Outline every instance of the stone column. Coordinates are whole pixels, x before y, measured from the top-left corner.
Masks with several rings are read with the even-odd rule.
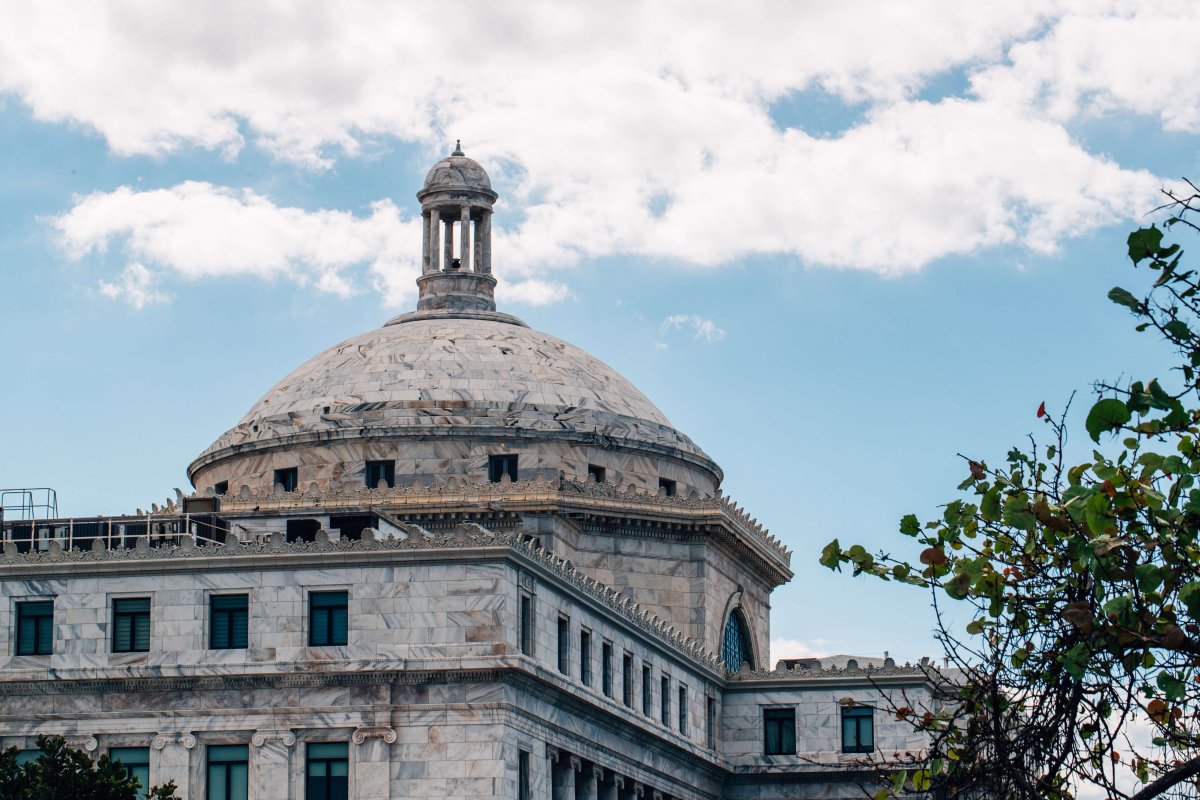
[[[439,252],[440,236],[441,232],[440,223],[440,212],[436,209],[431,209],[429,217],[429,224],[430,238],[429,236],[426,258],[428,262],[428,272],[434,272],[439,271],[440,267]]]
[[[176,793],[180,800],[192,800],[190,774],[190,755],[196,744],[196,738],[189,733],[161,733],[152,740],[152,748],[158,752],[157,764],[151,773],[151,783],[158,785],[173,780],[178,787]],[[197,794],[195,800],[201,800]]]
[[[575,800],[597,800],[598,780],[603,771],[593,765],[583,769],[581,764],[580,774],[577,776],[575,790]]]
[[[577,757],[561,752],[558,748],[548,745],[547,753],[551,763],[551,794],[552,800],[576,800],[575,773],[582,768],[582,761]]]
[[[473,271],[480,274],[483,274],[483,259],[482,255],[483,251],[482,240],[482,217],[485,212],[481,212],[481,216],[480,220],[474,223],[474,248],[472,258]]]
[[[430,241],[431,237],[430,230],[430,215],[426,214],[422,214],[422,273],[425,274],[431,272],[430,265]]]
[[[391,747],[398,739],[396,731],[392,727],[378,726],[376,727],[360,727],[352,734],[352,740],[356,746],[354,759],[355,765],[354,789],[349,794],[357,800],[391,800],[390,781]]]
[[[249,798],[269,797],[279,800],[287,800],[292,796],[290,783],[291,765],[291,757],[297,737],[289,730],[266,730],[256,732],[251,738],[251,742],[255,749],[251,761]]]
[[[469,206],[464,204],[461,210],[461,236],[460,255],[461,267],[465,270],[471,269],[471,235],[470,231],[471,225],[471,211]]]
[[[478,271],[484,274],[490,274],[492,270],[491,257],[491,238],[490,233],[492,212],[489,210],[484,210],[481,215],[480,222],[481,229],[478,234],[481,243],[480,247],[481,253],[481,267]]]
[[[618,800],[618,789],[620,777],[610,771],[606,774],[598,767],[593,767],[597,772],[598,783],[597,788],[597,796],[598,800]]]
[[[444,223],[444,260],[442,266],[443,270],[450,270],[454,256],[454,220],[451,218],[447,218]]]

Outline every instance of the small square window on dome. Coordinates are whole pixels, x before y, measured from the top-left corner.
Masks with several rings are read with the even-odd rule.
[[[665,496],[672,497],[676,495],[677,491],[677,485],[676,481],[669,479],[659,477],[659,487]]]
[[[488,480],[493,483],[500,483],[506,474],[510,480],[514,482],[518,480],[518,455],[490,455],[488,461]]]

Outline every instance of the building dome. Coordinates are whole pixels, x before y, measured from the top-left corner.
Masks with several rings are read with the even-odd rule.
[[[457,188],[491,191],[490,179],[482,166],[472,159],[465,156],[459,144],[452,154],[437,162],[428,172],[422,190],[443,190]]]
[[[715,493],[722,479],[720,468],[628,381],[595,357],[555,337],[529,329],[520,319],[496,310],[492,294],[490,227],[492,193],[484,170],[457,150],[433,167],[421,192],[424,222],[423,263],[417,310],[337,345],[309,360],[272,387],[233,428],[226,432],[191,464],[187,473],[198,490],[268,489],[274,484],[334,491],[371,482],[370,464],[386,463],[395,482],[435,482],[453,475],[470,480],[487,480],[492,458],[506,457],[505,473],[518,480],[559,477],[637,484],[648,491]]]

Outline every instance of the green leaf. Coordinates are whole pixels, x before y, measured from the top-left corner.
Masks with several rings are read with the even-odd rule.
[[[1193,582],[1184,583],[1179,589],[1178,594],[1179,601],[1183,603],[1191,617],[1196,620],[1200,620],[1200,582]]]
[[[911,779],[914,790],[920,792],[928,791],[931,787],[932,781],[928,770],[919,770],[914,772]]]
[[[1192,338],[1192,333],[1187,325],[1180,320],[1176,319],[1168,321],[1164,326],[1164,330],[1169,334],[1179,340],[1188,340]]]
[[[1156,680],[1157,686],[1161,689],[1168,700],[1177,701],[1183,698],[1186,692],[1186,682],[1168,672],[1164,671],[1158,674]]]
[[[1086,419],[1085,426],[1093,441],[1098,443],[1101,433],[1119,428],[1131,419],[1131,414],[1125,403],[1120,400],[1112,398],[1107,398],[1099,401],[1092,407]]]
[[[822,552],[819,562],[821,565],[833,570],[840,571],[841,551],[839,541],[836,539],[826,545]]]
[[[1140,310],[1141,304],[1134,295],[1122,288],[1115,287],[1108,292],[1108,298],[1113,302],[1120,305],[1125,306],[1136,312]]]
[[[1152,257],[1159,252],[1163,234],[1155,225],[1148,228],[1141,228],[1131,233],[1127,238],[1128,254],[1133,261],[1135,265],[1147,258]]]
[[[1134,570],[1138,585],[1139,592],[1147,593],[1156,590],[1163,580],[1157,564],[1145,563],[1137,566]]]
[[[903,534],[907,536],[917,536],[920,532],[920,524],[918,518],[913,514],[907,514],[902,517],[899,530]]]

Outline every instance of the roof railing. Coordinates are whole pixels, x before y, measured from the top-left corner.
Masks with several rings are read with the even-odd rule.
[[[48,551],[54,541],[64,550],[94,548],[98,541],[104,549],[134,548],[138,539],[146,539],[150,547],[178,545],[184,539],[191,539],[194,544],[219,544],[225,542],[229,526],[227,521],[212,514],[162,513],[139,516],[99,517],[5,521],[0,524],[0,542],[6,549],[15,545],[17,552]]]

